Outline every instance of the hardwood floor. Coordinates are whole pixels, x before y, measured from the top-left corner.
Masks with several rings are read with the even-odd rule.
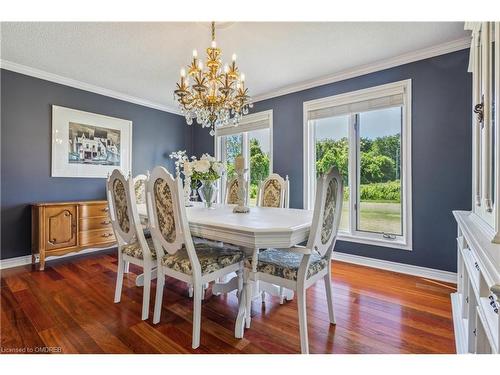
[[[125,276],[121,303],[113,304],[117,260],[115,250],[50,261],[41,273],[30,265],[1,271],[1,345],[3,353],[19,350],[23,352],[36,352],[47,346],[64,353],[300,353],[296,300],[280,305],[277,298],[267,296],[265,305],[256,299],[252,306],[252,327],[245,331],[244,339],[236,339],[233,334],[238,302],[234,292],[226,296],[212,296],[209,288],[202,306],[202,323],[201,346],[195,350],[191,349],[191,337],[192,301],[188,298],[186,285],[169,278],[166,283],[161,323],[155,326],[151,323],[155,289],[154,282],[151,295],[150,320],[141,321],[142,289],[135,287],[134,280],[140,269],[130,265],[130,273]],[[311,353],[455,353],[455,347],[449,294],[455,290],[455,285],[339,262],[333,262],[333,289],[337,326],[329,325],[324,285],[321,281],[307,291],[309,340]]]

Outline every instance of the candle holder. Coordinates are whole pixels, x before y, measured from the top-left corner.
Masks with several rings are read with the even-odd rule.
[[[248,213],[251,209],[246,205],[247,201],[246,197],[247,197],[246,185],[245,176],[249,169],[236,169],[237,176],[238,182],[238,201],[237,206],[234,206],[233,213]]]

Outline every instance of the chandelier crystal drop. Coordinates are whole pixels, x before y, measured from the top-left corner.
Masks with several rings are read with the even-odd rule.
[[[198,57],[198,52],[194,50],[191,64],[185,69],[181,69],[180,80],[174,93],[174,97],[178,101],[181,113],[185,116],[187,125],[193,124],[194,120],[204,128],[210,128],[210,135],[214,136],[216,127],[232,125],[237,127],[242,116],[247,114],[253,106],[245,84],[245,75],[241,73],[236,65],[236,54],[232,54],[232,63],[222,65],[221,56],[221,49],[217,48],[215,37],[215,22],[212,22],[212,39],[211,46],[206,49],[207,58],[205,65],[202,59]]]

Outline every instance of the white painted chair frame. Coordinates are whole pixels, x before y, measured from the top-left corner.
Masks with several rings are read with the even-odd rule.
[[[307,326],[306,303],[306,290],[320,279],[324,280],[326,290],[330,324],[336,324],[334,313],[331,280],[331,258],[336,241],[338,228],[340,221],[342,206],[343,186],[341,177],[339,173],[336,169],[331,169],[329,173],[322,177],[318,178],[317,184],[316,199],[313,220],[308,240],[306,246],[296,246],[287,250],[304,255],[297,273],[297,280],[295,281],[260,272],[257,272],[257,258],[252,259],[253,272],[246,271],[250,280],[256,281],[261,280],[286,288],[296,291],[297,296],[300,338],[301,351],[304,355],[309,353]],[[332,230],[330,237],[326,243],[322,245],[321,236],[323,222],[324,208],[328,186],[332,179],[336,179],[337,185],[334,217]],[[307,272],[310,263],[310,259],[313,249],[328,260],[328,265],[321,271],[307,279]],[[249,328],[251,305],[251,290],[248,282],[246,291],[247,299],[247,309],[246,326]]]
[[[259,183],[258,191],[257,196],[257,206],[264,207],[264,188],[269,181],[274,180],[278,182],[280,186],[280,201],[279,208],[289,208],[289,192],[290,188],[288,175],[283,179],[280,175],[276,173],[272,173],[265,179]],[[280,304],[283,304],[285,300],[293,300],[293,292],[290,291],[286,292],[284,287],[280,287],[279,292]],[[261,292],[262,303],[265,303],[265,291]]]
[[[200,344],[201,320],[201,305],[203,290],[203,285],[235,271],[238,276],[238,288],[240,292],[243,284],[244,261],[242,261],[213,272],[202,275],[200,264],[191,235],[185,209],[181,183],[179,178],[174,179],[170,173],[163,167],[156,167],[152,172],[146,188],[147,206],[150,228],[157,255],[157,282],[153,324],[160,322],[165,276],[169,276],[193,285],[194,292],[193,307],[193,323],[192,346],[195,350]],[[168,185],[172,196],[175,227],[175,241],[167,242],[160,231],[154,192],[154,184],[159,179],[163,179]],[[185,245],[191,263],[192,275],[185,274],[162,265],[161,261],[166,252],[173,255]]]
[[[117,278],[115,292],[114,303],[120,303],[123,281],[124,272],[128,272],[128,264],[131,263],[143,268],[144,278],[143,293],[142,316],[142,320],[148,319],[149,315],[150,291],[152,275],[157,264],[153,259],[143,231],[143,228],[137,210],[133,180],[130,175],[127,180],[118,169],[115,169],[107,179],[106,188],[110,218],[117,242],[118,246],[118,255]],[[127,213],[129,220],[129,231],[124,233],[117,220],[117,216],[114,192],[114,185],[117,180],[123,184],[127,203]],[[136,258],[122,253],[123,246],[132,244],[138,241],[143,253],[143,259]]]
[[[225,195],[223,201],[226,204],[237,204],[235,203],[229,203],[229,193],[231,188],[233,184],[237,182],[237,177],[235,177],[233,178],[228,180],[226,184]],[[248,203],[249,193],[249,178],[247,178],[246,181],[246,193],[247,191],[246,198],[246,203]]]
[[[264,201],[263,203],[264,195],[264,188],[268,182],[272,180],[276,180],[280,185],[281,189],[280,196],[280,203],[279,208],[289,208],[289,181],[288,174],[284,180],[279,174],[272,173],[265,179],[260,183],[257,196],[257,206],[264,207]]]
[[[143,181],[145,187],[147,182],[148,176],[144,174],[138,174],[140,175],[136,175],[133,179],[134,193],[135,196],[135,186],[139,181]],[[144,200],[143,202],[139,202],[137,198],[138,198],[136,195],[136,201],[139,205],[139,203],[145,204],[145,192],[144,195]]]

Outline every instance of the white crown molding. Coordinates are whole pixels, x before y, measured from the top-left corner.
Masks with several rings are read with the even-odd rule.
[[[417,266],[371,258],[334,251],[331,259],[349,263],[356,264],[379,269],[426,278],[441,281],[452,283],[457,283],[457,275],[456,273],[440,270]]]
[[[414,51],[391,58],[345,70],[318,78],[290,85],[253,97],[253,102],[257,102],[276,97],[352,78],[382,70],[464,49],[470,47],[470,38],[467,37],[423,49]],[[175,114],[180,114],[180,111],[175,107],[161,104],[104,88],[23,65],[6,60],[0,60],[0,67],[4,69],[64,85],[110,97],[140,105],[156,109]]]
[[[318,78],[286,86],[270,92],[253,97],[253,102],[257,102],[280,96],[344,80],[398,66],[417,61],[449,53],[464,49],[469,48],[471,39],[468,37],[463,38],[441,44],[407,53],[394,57],[368,64],[352,68]]]
[[[157,103],[147,100],[97,86],[70,78],[62,76],[41,70],[13,62],[1,59],[0,62],[0,67],[4,69],[44,80],[83,90],[128,102],[174,114],[181,114],[177,108]]]

